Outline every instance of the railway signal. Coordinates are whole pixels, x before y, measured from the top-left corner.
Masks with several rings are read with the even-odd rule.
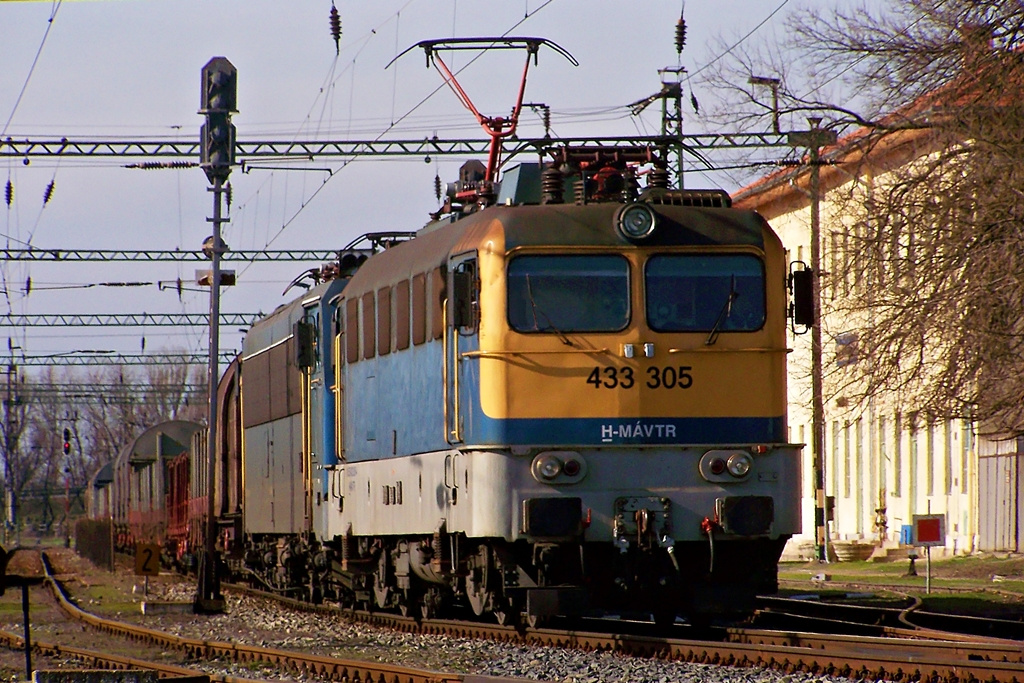
[[[71,446],[71,434],[70,429],[64,427],[63,434],[63,453],[65,456],[70,454]]]
[[[237,111],[237,70],[225,57],[213,57],[202,69],[201,107],[198,113],[205,114],[206,121],[201,130],[201,165],[213,187],[209,188],[214,196],[213,217],[206,220],[213,225],[212,235],[204,242],[203,251],[210,259],[211,267],[208,273],[210,286],[209,362],[208,371],[209,395],[207,483],[207,522],[205,536],[205,548],[200,561],[200,574],[194,608],[197,613],[215,613],[223,611],[224,606],[215,569],[217,523],[215,514],[214,491],[217,423],[217,379],[219,375],[219,339],[220,289],[223,284],[220,262],[228,247],[221,238],[221,224],[230,221],[223,216],[224,195],[228,193],[224,186],[235,160],[235,129],[230,120],[231,113]]]
[[[237,92],[237,70],[225,57],[213,57],[202,69],[201,107],[199,113],[204,114],[206,119],[201,128],[200,137],[200,163],[212,183],[216,179],[225,180],[230,173],[230,168],[235,162],[235,127],[231,122],[231,113],[236,112]]]

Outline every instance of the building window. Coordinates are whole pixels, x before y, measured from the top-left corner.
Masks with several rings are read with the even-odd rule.
[[[902,418],[901,414],[897,413],[894,422],[894,442],[893,465],[893,497],[902,497]]]
[[[930,422],[926,424],[926,476],[926,495],[931,496],[935,494],[935,448],[934,439],[935,425]]]
[[[944,437],[943,444],[943,458],[945,486],[945,491],[946,495],[952,494],[952,483],[953,473],[952,457],[953,425],[950,420],[945,420],[943,424],[943,431]]]
[[[836,335],[835,340],[836,363],[837,367],[843,367],[857,363],[859,360],[859,340],[857,332],[844,332]]]

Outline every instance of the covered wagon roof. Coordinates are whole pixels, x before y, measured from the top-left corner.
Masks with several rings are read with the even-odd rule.
[[[155,425],[145,431],[126,447],[129,461],[134,465],[153,461],[159,458],[172,458],[189,450],[193,434],[205,427],[197,423],[181,420],[172,420]]]

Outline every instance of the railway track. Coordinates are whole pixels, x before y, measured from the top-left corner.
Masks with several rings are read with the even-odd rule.
[[[351,618],[392,629],[498,640],[517,640],[530,644],[554,647],[572,647],[594,652],[615,652],[629,655],[718,665],[771,668],[789,672],[801,672],[858,679],[942,682],[985,681],[995,683],[1021,683],[1024,679],[1024,643],[926,629],[886,628],[877,636],[829,634],[806,631],[735,627],[709,630],[706,635],[719,640],[692,639],[652,634],[554,629],[524,629],[479,623],[443,620],[417,620],[397,615],[362,611],[348,611]],[[318,606],[245,588],[234,587],[257,595],[276,599],[297,609],[320,611],[337,611],[334,607]],[[641,624],[639,630],[654,631]]]
[[[505,626],[442,620],[418,621],[396,615],[346,611],[349,618],[402,631],[580,649],[592,653],[612,652],[651,658],[720,665],[770,668],[783,671],[879,680],[945,682],[982,681],[996,683],[1024,683],[1024,644],[969,637],[956,638],[951,634],[905,629],[906,633],[893,631],[883,636],[826,635],[794,630],[731,628],[709,631],[706,635],[717,640],[677,637],[691,633],[684,627],[661,633],[628,632],[609,633],[592,630],[543,628],[518,630]],[[465,681],[474,677],[460,674],[441,674],[379,663],[340,659],[252,645],[186,638],[136,625],[122,623],[83,611],[69,601],[52,576],[48,581],[68,615],[103,632],[184,652],[188,658],[198,661],[212,658],[241,663],[262,662],[288,675],[345,681]],[[289,608],[337,613],[339,608],[310,605],[280,598]],[[102,666],[91,652],[83,655],[92,666]],[[112,658],[106,666],[117,669],[126,666]],[[178,677],[204,674],[173,672],[164,674]],[[241,681],[246,679],[225,677],[214,680]],[[67,647],[53,652],[69,653]]]
[[[241,678],[227,675],[211,675],[200,670],[142,659],[40,641],[31,639],[32,654],[55,659],[73,659],[87,668],[97,668],[109,670],[155,670],[162,679],[175,683],[204,683],[215,681],[226,683],[265,683],[261,680]],[[18,650],[24,649],[24,639],[18,635],[0,630],[0,643],[9,649]]]
[[[272,668],[278,673],[267,679],[253,679],[221,674],[209,674],[198,668],[192,668],[38,641],[30,639],[33,652],[50,657],[73,658],[92,668],[115,669],[129,668],[155,670],[163,677],[177,678],[180,683],[219,681],[226,683],[253,683],[258,680],[280,680],[284,677],[305,678],[352,683],[367,681],[385,681],[397,683],[440,683],[464,681],[466,677],[416,669],[388,664],[333,658],[252,645],[182,637],[160,631],[99,616],[80,608],[71,601],[63,587],[54,576],[44,554],[43,561],[46,582],[63,611],[72,618],[101,632],[150,646],[181,652],[188,660],[198,662],[222,661],[245,665],[259,663]],[[12,649],[24,648],[24,640],[15,634],[0,631],[0,642]]]
[[[831,600],[810,600],[776,597],[761,597],[761,608],[754,619],[761,627],[787,630],[796,629],[821,631],[828,628],[835,633],[846,633],[850,635],[875,635],[906,638],[925,638],[983,642],[1005,641],[1009,646],[1024,647],[1024,622],[1003,619],[938,613],[922,610],[922,601],[918,598],[903,594],[902,604],[898,606],[848,604]]]

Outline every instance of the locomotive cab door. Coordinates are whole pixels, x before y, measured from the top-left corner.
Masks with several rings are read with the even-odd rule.
[[[306,529],[312,529],[316,511],[322,501],[322,489],[318,476],[321,471],[322,459],[323,408],[325,399],[324,365],[320,337],[320,308],[315,305],[305,309],[303,318],[293,326],[296,343],[296,364],[302,373],[302,444]]]
[[[460,444],[466,440],[465,431],[470,417],[477,376],[477,364],[474,359],[464,357],[467,352],[479,350],[479,280],[476,253],[471,252],[454,257],[449,261],[447,290],[449,294],[445,311],[445,398],[445,417],[447,442],[451,444]]]

